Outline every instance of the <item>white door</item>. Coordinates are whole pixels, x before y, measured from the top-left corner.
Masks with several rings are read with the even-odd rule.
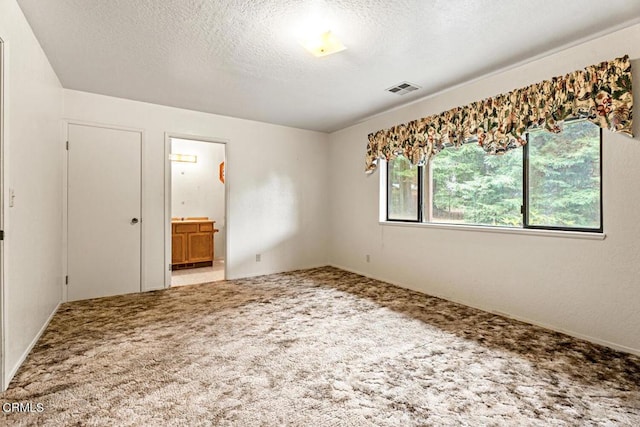
[[[69,124],[68,131],[69,148],[68,153],[68,278],[67,295],[69,301],[136,292],[141,290],[141,134],[137,132],[73,124]]]

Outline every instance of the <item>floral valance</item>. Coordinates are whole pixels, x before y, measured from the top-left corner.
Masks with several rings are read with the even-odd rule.
[[[542,127],[552,132],[561,132],[564,119],[585,118],[603,128],[632,135],[632,109],[633,105],[631,68],[628,55],[595,65],[516,90],[435,115],[419,119],[370,134],[366,157],[366,172],[374,172],[378,158],[391,159],[402,154],[415,164],[427,162],[448,144],[458,147],[471,138],[477,138],[478,143],[488,154],[499,154],[526,144],[525,133],[534,128]]]

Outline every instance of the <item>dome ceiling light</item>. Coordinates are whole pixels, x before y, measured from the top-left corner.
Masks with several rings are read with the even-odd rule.
[[[303,47],[312,54],[317,57],[321,57],[340,52],[345,50],[346,48],[334,34],[330,31],[325,31],[325,32],[309,38],[302,42]]]

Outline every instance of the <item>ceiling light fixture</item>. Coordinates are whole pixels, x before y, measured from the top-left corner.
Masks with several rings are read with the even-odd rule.
[[[334,34],[330,30],[309,38],[302,43],[303,47],[312,54],[317,57],[322,57],[345,50],[346,48]]]

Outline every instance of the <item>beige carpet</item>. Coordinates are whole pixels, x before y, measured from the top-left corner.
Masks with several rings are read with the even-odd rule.
[[[409,426],[506,425],[511,426],[640,425],[640,359],[559,334],[327,267],[248,279],[174,288],[162,291],[64,304],[2,398],[2,402],[42,403],[43,412],[2,414],[0,423],[28,425],[251,426]]]

